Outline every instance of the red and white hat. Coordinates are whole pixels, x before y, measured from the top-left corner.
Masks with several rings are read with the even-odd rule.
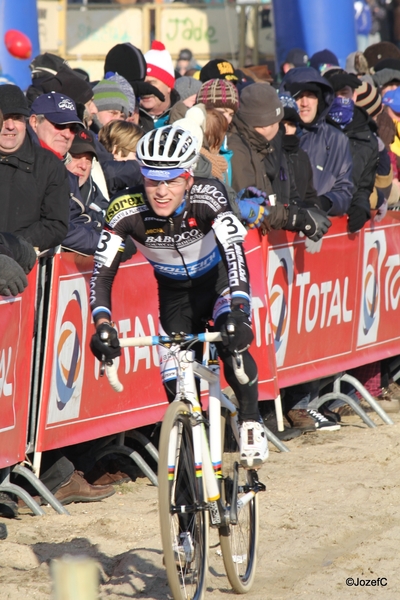
[[[144,55],[147,65],[146,76],[153,77],[160,80],[170,88],[174,88],[175,78],[175,74],[172,59],[170,54],[166,49],[163,43],[155,40],[151,45],[151,49]]]

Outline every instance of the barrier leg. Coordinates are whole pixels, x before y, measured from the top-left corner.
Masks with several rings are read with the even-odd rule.
[[[264,425],[265,432],[268,440],[272,443],[282,452],[290,452],[289,448],[276,436]]]
[[[154,445],[148,440],[149,439],[137,430],[131,430],[125,434],[129,437],[134,439],[142,445],[157,463],[159,459],[159,455],[158,451]]]
[[[368,403],[371,407],[385,423],[389,425],[393,425],[393,422],[387,414],[361,383],[354,377],[346,373],[341,376],[341,381],[347,382],[354,386],[354,387],[362,396]]]
[[[35,474],[25,467],[21,465],[17,465],[13,468],[13,472],[22,476],[26,478],[29,482],[55,511],[60,514],[68,515],[70,514],[66,508],[61,504],[44,484],[37,478]],[[31,506],[26,502],[25,498],[22,498],[27,504],[33,510]]]
[[[128,456],[132,459],[154,486],[158,487],[158,480],[156,475],[151,468],[139,453],[124,445],[111,445],[99,451],[96,455],[96,459],[98,460],[109,454],[115,453],[119,453]]]
[[[313,409],[318,410],[323,403],[327,402],[331,402],[335,400],[341,400],[350,406],[358,415],[369,427],[373,428],[378,427],[369,417],[356,401],[349,396],[340,392],[331,392],[324,395],[315,399],[309,403],[308,407]]]
[[[279,394],[275,399],[274,401],[275,405],[276,418],[278,431],[283,433],[284,429],[283,416],[282,406],[281,395]]]
[[[0,492],[8,492],[16,495],[22,499],[32,511],[35,515],[40,516],[44,516],[45,512],[30,495],[29,493],[24,490],[20,486],[10,483],[10,471],[9,467],[4,469],[0,470]]]

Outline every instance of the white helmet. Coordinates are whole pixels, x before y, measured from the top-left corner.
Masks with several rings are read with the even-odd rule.
[[[195,136],[181,127],[172,125],[168,125],[151,131],[144,135],[139,141],[136,148],[137,158],[141,166],[164,169],[188,169],[194,165],[198,158],[198,142]]]

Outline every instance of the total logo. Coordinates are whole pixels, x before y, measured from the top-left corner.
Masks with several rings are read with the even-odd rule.
[[[83,381],[86,340],[86,326],[88,314],[87,291],[83,276],[72,279],[59,281],[58,302],[55,331],[51,389],[47,423],[54,423],[79,417]]]
[[[358,328],[357,345],[360,346],[376,342],[379,328],[381,301],[381,295],[380,293],[383,261],[386,255],[386,239],[384,230],[365,232],[364,237],[363,272],[362,273],[362,288],[360,314]]]
[[[292,288],[294,273],[294,269],[293,248],[279,248],[269,252],[267,281],[269,282],[269,295],[271,315],[272,327],[274,339],[277,367],[283,366],[285,358],[287,346],[290,321],[290,314],[289,307],[291,303]]]

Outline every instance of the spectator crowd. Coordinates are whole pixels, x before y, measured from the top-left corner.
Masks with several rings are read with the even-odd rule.
[[[83,69],[72,69],[62,57],[46,53],[35,57],[31,64],[32,85],[25,91],[10,83],[0,86],[0,296],[14,296],[23,292],[37,256],[51,254],[56,248],[89,256],[96,252],[110,200],[128,188],[142,185],[142,176],[135,149],[143,134],[167,125],[182,127],[196,138],[199,154],[193,177],[217,179],[225,185],[234,212],[248,228],[258,228],[264,236],[272,229],[284,229],[304,234],[309,252],[316,252],[334,217],[347,215],[349,234],[357,234],[370,219],[378,223],[389,211],[398,209],[400,192],[400,50],[390,42],[377,42],[348,56],[344,70],[333,52],[325,48],[310,57],[301,49],[290,50],[276,82],[260,78],[257,70],[237,69],[225,58],[217,58],[200,67],[189,49],[183,49],[175,66],[163,42],[155,41],[146,53],[129,43],[116,44],[104,58],[104,79],[93,82]],[[113,485],[129,478],[126,464],[113,462],[92,463],[89,443],[43,453],[40,479],[61,503],[102,500],[114,493]],[[310,401],[331,385],[325,381],[315,381],[282,390],[286,428],[293,431],[338,430],[347,407],[338,401],[317,411],[307,408]],[[387,360],[351,371],[387,411],[400,411],[400,388],[392,380],[392,362]],[[15,498],[0,492],[0,516],[16,516],[18,508]],[[121,246],[122,260],[129,260],[137,249],[130,237]]]

